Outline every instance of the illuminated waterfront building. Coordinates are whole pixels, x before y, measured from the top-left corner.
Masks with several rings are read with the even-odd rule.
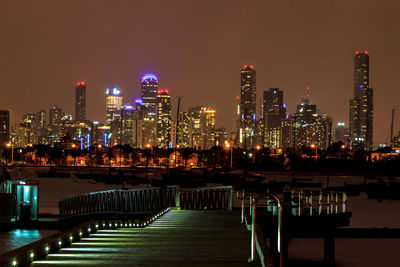
[[[370,76],[369,71],[369,55],[367,51],[362,52],[356,51],[354,57],[354,98],[350,100],[349,132],[350,143],[352,147],[357,148],[372,150],[373,146],[373,90],[369,85],[369,80]]]
[[[156,103],[156,146],[160,148],[166,149],[170,148],[171,144],[170,145],[171,139],[171,123],[172,115],[170,99],[169,90],[157,90]]]
[[[320,149],[327,149],[331,142],[332,130],[332,121],[330,117],[325,114],[321,114],[317,113],[316,105],[310,103],[308,89],[307,87],[307,93],[306,97],[302,97],[301,101],[299,105],[297,105],[297,112],[291,116],[293,131],[293,147],[300,148],[304,146],[309,147],[313,144],[317,146],[319,150]]]
[[[190,118],[188,112],[180,112],[179,127],[178,126],[177,137],[177,144],[182,148],[186,148],[190,147],[190,139],[189,134],[190,122]]]
[[[4,146],[5,144],[9,142],[10,138],[10,112],[7,110],[0,110],[0,146]]]
[[[121,116],[122,102],[123,98],[121,92],[115,87],[111,88],[107,88],[106,91],[106,124],[110,126],[113,121],[120,121]]]
[[[85,82],[81,81],[83,82],[78,82],[76,83],[75,92],[75,120],[83,122],[86,118],[86,86]]]
[[[202,110],[201,111],[201,125],[202,143],[201,147],[204,149],[209,149],[214,146],[215,146],[215,110],[213,110],[209,108]]]
[[[282,120],[286,120],[286,107],[283,101],[283,91],[278,88],[270,88],[268,91],[264,89],[263,96],[263,143],[266,147],[275,148],[280,148],[282,141],[281,142],[282,134],[281,128],[282,126]]]
[[[106,125],[112,126],[111,127],[110,145],[112,146],[120,144],[121,132],[121,116],[122,104],[123,98],[121,92],[115,87],[111,88],[106,88]]]
[[[239,140],[241,147],[250,148],[254,146],[256,133],[256,72],[252,65],[244,65],[241,70],[241,79],[240,102],[240,117]]]
[[[144,139],[144,143],[154,145],[156,144],[155,140],[156,132],[155,133],[156,125],[156,99],[159,86],[158,78],[153,74],[149,73],[142,76],[141,83],[141,96],[142,104],[146,108],[142,110],[145,112],[143,119],[144,120],[143,125],[144,129],[143,130]]]

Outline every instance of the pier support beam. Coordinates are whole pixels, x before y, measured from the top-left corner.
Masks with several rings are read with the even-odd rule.
[[[327,266],[335,266],[335,240],[333,228],[329,229],[328,229],[324,237],[324,261]]]

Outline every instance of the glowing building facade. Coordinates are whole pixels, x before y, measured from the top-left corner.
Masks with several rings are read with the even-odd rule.
[[[86,86],[85,82],[78,82],[76,83],[75,92],[75,120],[81,122],[85,121],[86,117]]]
[[[122,104],[123,98],[121,92],[115,87],[113,88],[107,88],[106,91],[106,123],[107,125],[111,125],[113,121],[120,121],[121,117],[121,110],[123,105]]]
[[[244,65],[241,70],[241,80],[240,103],[240,119],[239,138],[240,146],[245,148],[249,148],[255,146],[256,126],[256,72],[252,65]]]
[[[172,115],[170,97],[168,90],[162,90],[157,90],[156,103],[156,146],[160,148],[166,149],[170,148],[171,144],[170,145],[171,139],[171,123]]]
[[[318,146],[318,149],[322,149],[326,150],[331,143],[332,131],[332,121],[330,117],[325,114],[321,114],[317,113],[317,109],[315,104],[311,104],[309,98],[308,92],[306,97],[302,97],[301,101],[299,105],[297,105],[297,112],[291,116],[292,125],[293,133],[293,147],[297,148],[301,148],[304,146],[309,147],[312,145]]]
[[[354,98],[350,100],[349,129],[349,136],[351,147],[372,150],[373,146],[373,90],[369,85],[369,55],[367,51],[362,52],[356,51],[354,57]]]
[[[286,120],[286,107],[283,102],[283,91],[278,88],[270,88],[268,91],[264,89],[263,96],[263,133],[263,143],[266,147],[275,148],[281,148],[282,130],[281,131],[282,124],[282,120]]]
[[[10,139],[10,112],[7,110],[0,110],[0,146],[4,146]]]
[[[141,83],[141,88],[142,104],[144,108],[143,128],[144,142],[146,144],[156,145],[155,135],[156,136],[155,128],[156,130],[156,102],[157,94],[159,86],[158,78],[153,74],[146,74],[142,76]]]

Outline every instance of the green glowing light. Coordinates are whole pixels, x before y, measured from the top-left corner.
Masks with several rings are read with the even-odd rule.
[[[45,248],[46,253],[47,252],[49,251],[49,247],[47,245]]]
[[[58,245],[61,246],[62,244],[61,240],[60,242],[59,240]]]
[[[79,232],[79,235],[82,236],[82,232]]]
[[[15,260],[13,260],[12,265],[15,266],[17,265],[17,261]]]
[[[34,255],[33,251],[30,255],[30,256],[33,260],[34,257]]]
[[[88,232],[91,232],[91,228],[88,228]]]
[[[71,236],[68,238],[72,241],[73,240],[73,236]]]

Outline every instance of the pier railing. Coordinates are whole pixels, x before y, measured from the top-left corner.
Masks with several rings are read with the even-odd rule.
[[[65,217],[89,215],[100,214],[136,214],[153,212],[168,207],[177,207],[183,209],[198,210],[202,209],[217,210],[232,210],[232,194],[233,190],[232,186],[210,187],[186,189],[181,190],[179,186],[169,186],[165,188],[156,187],[143,189],[121,190],[112,190],[96,192],[70,197],[59,201],[59,209],[60,217]]]
[[[232,186],[221,186],[217,187],[209,187],[189,189],[182,189],[180,193],[180,205],[181,209],[200,210],[232,210],[232,198],[233,190]]]
[[[111,190],[96,192],[70,197],[59,201],[59,209],[60,217],[76,216],[98,214],[132,214],[153,212],[165,208],[165,207],[176,206],[177,186],[169,186],[162,189],[159,187],[141,189],[121,190]]]
[[[346,213],[347,196],[345,192],[338,192],[332,191],[328,192],[318,191],[314,191],[292,190],[290,194],[291,205],[286,205],[291,211],[291,216],[310,216],[329,215],[341,213]],[[267,197],[266,199],[267,203],[267,212],[268,212],[276,216],[277,212],[275,201]]]

